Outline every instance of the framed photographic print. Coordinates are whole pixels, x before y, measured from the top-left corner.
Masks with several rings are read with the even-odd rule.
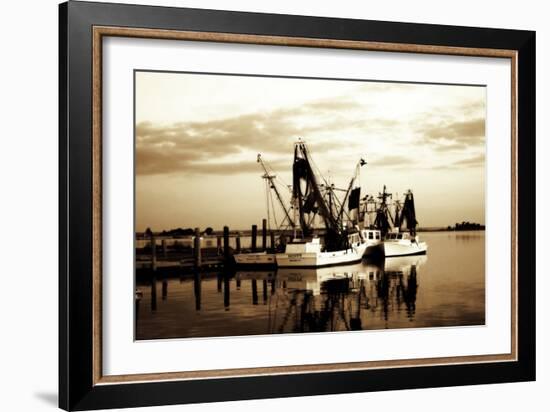
[[[535,380],[535,32],[523,31],[69,1],[60,7],[60,408],[78,410]]]

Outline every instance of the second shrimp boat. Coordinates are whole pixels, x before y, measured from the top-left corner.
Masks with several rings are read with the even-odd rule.
[[[397,199],[393,203],[394,213],[390,212],[389,204],[386,201],[393,196],[387,192],[384,185],[383,192],[378,195],[380,202],[376,210],[375,226],[381,230],[384,235],[384,240],[382,244],[383,253],[386,258],[400,256],[421,255],[427,253],[428,246],[425,242],[421,242],[416,232],[417,224],[413,192],[410,190],[406,191],[403,203]],[[403,226],[407,230],[402,230]]]
[[[347,264],[361,261],[364,255],[371,253],[381,245],[381,234],[379,230],[372,230],[360,229],[357,223],[358,211],[360,200],[360,187],[354,186],[357,182],[360,169],[366,163],[362,160],[356,165],[356,172],[349,185],[342,202],[335,196],[334,191],[339,190],[320,176],[324,184],[319,184],[310,156],[309,150],[304,142],[300,141],[295,144],[294,151],[292,196],[293,226],[293,239],[284,245],[284,252],[276,254],[277,267],[318,267]],[[315,233],[314,222],[318,215],[321,219],[324,227],[321,231],[322,237]],[[346,201],[349,208],[346,212]]]

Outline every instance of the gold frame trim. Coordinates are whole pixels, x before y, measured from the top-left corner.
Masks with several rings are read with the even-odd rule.
[[[518,348],[517,337],[517,170],[517,52],[512,50],[457,47],[326,39],[205,32],[101,26],[93,26],[92,61],[92,81],[93,97],[92,126],[93,232],[93,260],[92,265],[93,289],[93,384],[98,385],[158,381],[220,378],[314,372],[327,372],[420,366],[429,366],[474,363],[485,363],[509,361],[516,361]],[[463,356],[340,363],[211,370],[118,375],[102,375],[102,275],[101,271],[102,257],[102,40],[104,36],[249,44],[344,49],[393,52],[507,58],[511,59],[511,131],[512,149],[511,154],[512,204],[511,227],[512,231],[511,254],[511,354]]]

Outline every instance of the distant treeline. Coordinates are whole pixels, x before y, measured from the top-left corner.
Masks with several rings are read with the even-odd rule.
[[[451,231],[452,230],[456,231],[473,230],[485,230],[485,225],[482,225],[478,223],[468,222],[462,222],[460,223],[455,223],[454,228],[453,226],[449,226],[448,225],[447,230]]]
[[[195,234],[194,229],[190,228],[177,228],[166,231],[168,230],[164,230],[161,232],[155,234],[168,237],[175,237],[190,236]],[[211,235],[214,231],[212,227],[207,227],[201,234]],[[145,236],[151,236],[153,233],[150,228],[147,228],[144,233]]]
[[[459,223],[457,222],[454,226],[440,227],[432,227],[418,228],[418,232],[447,231],[455,231],[478,230],[485,230],[485,226],[478,223],[470,222],[463,222]],[[194,236],[194,228],[179,228],[167,230],[163,230],[162,232],[153,233],[151,229],[147,228],[143,234],[145,237],[149,237],[154,234],[163,237],[179,237]],[[207,235],[212,235],[216,233],[212,227],[208,227],[200,233]],[[244,235],[250,235],[250,230],[244,230],[239,232]]]

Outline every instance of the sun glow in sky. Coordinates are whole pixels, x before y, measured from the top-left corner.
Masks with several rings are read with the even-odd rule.
[[[362,194],[377,194],[385,184],[391,193],[402,195],[408,188],[414,191],[418,222],[421,227],[445,226],[464,221],[484,223],[486,88],[481,86],[442,85],[199,74],[137,71],[136,76],[136,230],[141,231],[150,226],[155,231],[180,227],[220,228],[226,224],[232,229],[244,229],[266,217],[266,196],[261,167],[256,161],[259,152],[283,183],[290,183],[294,143],[300,138],[308,144],[313,158],[321,173],[339,187],[347,187],[358,160],[363,157],[369,163],[361,169]]]

